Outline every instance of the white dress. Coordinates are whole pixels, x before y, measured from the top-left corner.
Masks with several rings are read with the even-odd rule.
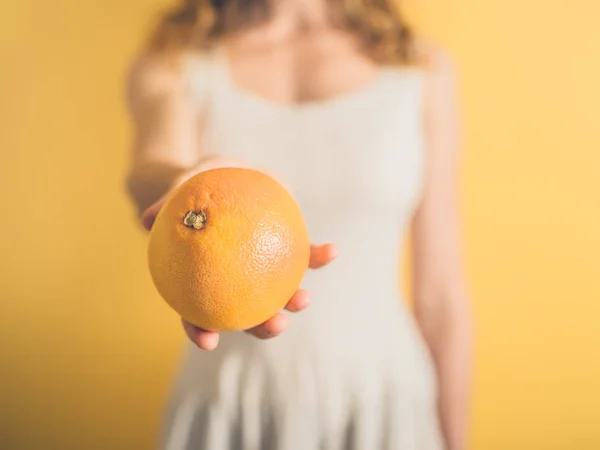
[[[436,381],[432,363],[417,326],[399,294],[399,257],[402,238],[421,194],[424,157],[423,146],[421,73],[414,69],[384,68],[376,79],[352,94],[296,106],[276,105],[233,84],[227,66],[218,59],[194,58],[189,61],[187,73],[197,107],[210,107],[203,149],[234,158],[277,174],[293,190],[306,219],[313,243],[333,242],[340,247],[340,257],[324,270],[308,272],[302,285],[313,294],[309,310],[290,316],[290,329],[279,337],[265,342],[242,333],[223,334],[217,351],[204,353],[190,344],[167,411],[162,448],[168,450],[439,450],[443,448],[436,410]]]

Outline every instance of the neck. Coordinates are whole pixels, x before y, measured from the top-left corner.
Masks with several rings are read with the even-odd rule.
[[[327,26],[329,22],[328,6],[326,0],[271,0],[271,19],[274,24],[281,24],[297,30],[312,29]]]
[[[321,31],[332,26],[329,9],[328,0],[267,0],[267,9],[264,16],[264,21],[243,30],[243,41],[246,46],[258,43],[263,44],[267,42],[280,42],[284,40],[294,39],[300,35],[304,36],[308,33]],[[240,35],[235,33],[227,37],[229,41],[236,41]]]

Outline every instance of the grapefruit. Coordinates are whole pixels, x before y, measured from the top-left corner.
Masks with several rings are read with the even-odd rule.
[[[285,188],[271,177],[259,171],[240,168],[220,168],[203,172],[189,179],[171,194],[160,211],[150,233],[148,259],[151,276],[160,296],[185,320],[203,329],[213,331],[228,331],[245,330],[261,324],[279,312],[296,291],[308,267],[310,255],[310,243],[304,218],[297,203]]]

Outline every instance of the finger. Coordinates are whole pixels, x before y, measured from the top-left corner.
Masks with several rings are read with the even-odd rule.
[[[150,231],[160,210],[165,202],[165,197],[163,197],[145,210],[142,214],[141,219],[142,224],[144,228],[148,231]]]
[[[310,302],[310,295],[307,291],[303,290],[299,290],[290,300],[286,306],[285,309],[291,312],[297,312],[301,311],[305,309],[309,306]]]
[[[188,322],[182,319],[183,326],[186,333],[189,339],[196,345],[201,349],[207,351],[211,351],[217,348],[219,341],[219,334],[215,332],[211,332],[203,330]]]
[[[337,246],[330,244],[326,244],[321,246],[311,245],[311,252],[309,266],[312,269],[316,269],[321,268],[325,266],[331,262],[336,259],[339,253]]]
[[[289,324],[289,320],[284,314],[280,313],[279,314],[270,319],[266,322],[262,324],[247,331],[250,334],[260,339],[264,340],[273,338],[281,334],[288,328]]]

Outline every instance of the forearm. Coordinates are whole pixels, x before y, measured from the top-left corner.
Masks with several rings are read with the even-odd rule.
[[[472,338],[470,318],[466,307],[455,307],[453,311],[444,314],[416,315],[430,350],[437,370],[438,384],[438,403],[441,425],[448,450],[461,450],[466,449],[468,409],[469,404],[472,360]]]
[[[164,162],[159,162],[147,161],[149,162],[137,163],[132,165],[127,175],[126,182],[127,193],[134,204],[139,214],[171,190],[176,180],[192,168]]]
[[[126,181],[128,194],[136,206],[140,214],[147,208],[153,204],[170,191],[186,180],[198,173],[215,168],[226,167],[241,167],[241,163],[219,156],[212,156],[201,159],[197,164],[186,166],[167,162],[155,161],[136,162],[129,170]]]

